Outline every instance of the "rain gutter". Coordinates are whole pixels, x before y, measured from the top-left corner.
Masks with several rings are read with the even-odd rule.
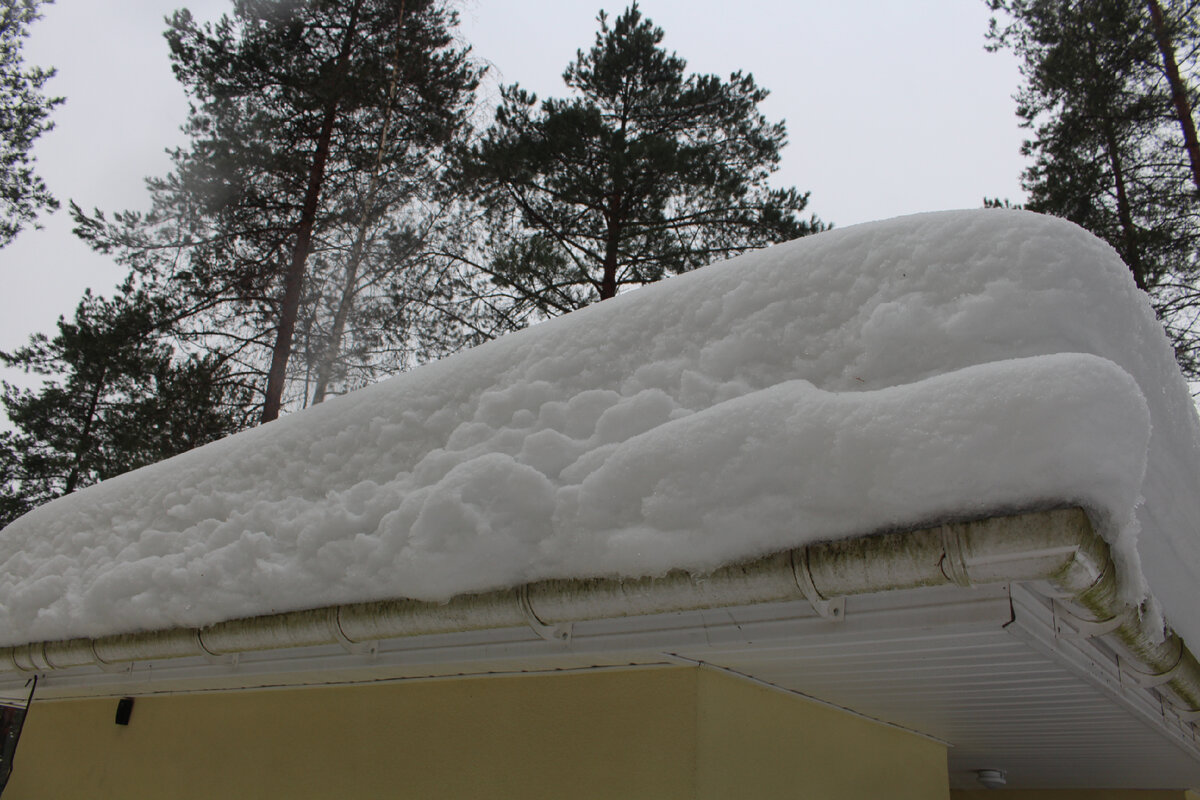
[[[134,662],[197,656],[218,659],[244,652],[338,644],[353,652],[370,651],[381,640],[421,635],[528,626],[545,639],[570,639],[572,622],[807,599],[818,613],[833,620],[843,615],[846,596],[923,587],[1049,581],[1061,596],[1053,600],[1056,630],[1070,636],[1099,637],[1119,654],[1123,674],[1144,688],[1156,688],[1184,722],[1200,722],[1200,664],[1178,636],[1157,630],[1139,608],[1123,602],[1111,553],[1082,510],[1070,508],[942,525],[916,531],[887,533],[813,544],[699,575],[676,571],[655,578],[545,580],[506,590],[458,596],[443,604],[405,599],[343,605],[233,620],[208,626],[28,644],[0,649],[0,673],[41,674],[88,666],[121,671]]]

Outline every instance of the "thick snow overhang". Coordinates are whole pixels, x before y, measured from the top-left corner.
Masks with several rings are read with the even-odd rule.
[[[949,744],[951,786],[973,789],[978,769],[1004,769],[1011,787],[1179,788],[1200,785],[1200,749],[1194,724],[1200,693],[1200,665],[1183,642],[1125,604],[1110,552],[1080,509],[1064,509],[818,543],[696,576],[680,571],[645,579],[577,579],[546,581],[436,603],[404,600],[348,605],[224,622],[213,626],[27,645],[0,651],[0,684],[14,695],[25,690],[28,676],[39,675],[39,698],[62,699],[574,670],[689,665],[722,671],[784,691],[798,693]]]
[[[1200,435],[1190,396],[1150,308],[1111,249],[1069,223],[1029,214],[991,210],[922,215],[829,232],[713,266],[609,301],[47,505],[0,532],[0,670],[15,689],[30,671],[46,675],[39,694],[123,693],[674,661],[709,663],[943,738],[956,745],[951,762],[966,770],[978,747],[1009,756],[1019,785],[1200,786],[1193,716],[1200,705],[1195,663],[1182,643],[1200,641],[1200,539],[1195,532]],[[1047,754],[1079,753],[1082,740],[1093,742],[1091,783],[1054,783]],[[1013,720],[973,734],[963,718],[986,710]],[[832,653],[827,681],[809,667],[813,647]],[[1069,507],[1087,511],[1014,516],[1015,512]],[[912,657],[934,639],[939,660]]]

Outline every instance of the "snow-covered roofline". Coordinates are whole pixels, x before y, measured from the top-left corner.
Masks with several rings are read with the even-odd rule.
[[[716,265],[614,299],[51,503],[0,532],[0,642],[9,644],[201,625],[304,608],[404,597],[432,600],[557,577],[657,575],[676,567],[695,572],[820,540],[1046,505],[1082,504],[1115,553],[1132,601],[1150,590],[1185,639],[1200,642],[1200,623],[1194,619],[1200,544],[1188,521],[1197,519],[1198,430],[1190,397],[1152,312],[1112,249],[1069,223],[1022,212],[989,210],[921,215],[827,232]]]
[[[542,639],[573,647],[576,622],[583,631],[583,647],[594,652],[597,631],[588,621],[603,621],[607,647],[630,646],[618,631],[639,626],[631,617],[666,614],[688,616],[708,631],[697,611],[722,608],[734,621],[733,609],[765,604],[795,623],[806,617],[805,605],[832,623],[845,618],[848,598],[959,586],[976,589],[999,584],[1047,583],[1053,595],[1054,635],[1077,639],[1100,637],[1116,659],[1117,681],[1154,689],[1164,721],[1200,719],[1200,664],[1181,639],[1168,635],[1137,607],[1125,604],[1109,550],[1081,509],[1057,509],[815,543],[696,575],[678,570],[653,578],[548,580],[490,592],[459,595],[443,603],[398,599],[326,607],[226,621],[201,628],[176,628],[132,634],[41,642],[0,649],[0,683],[33,673],[50,677],[52,693],[82,689],[101,694],[124,694],[130,683],[153,681],[157,691],[207,685],[249,653],[253,675],[240,675],[239,686],[264,686],[286,675],[320,683],[322,671],[309,655],[296,661],[294,649],[335,645],[338,652],[372,662],[403,640],[427,640],[438,633],[459,636],[457,647],[489,630],[530,628]],[[932,608],[947,610],[955,604],[944,594]],[[854,619],[863,622],[863,606],[856,605]],[[208,665],[196,673],[197,658]]]

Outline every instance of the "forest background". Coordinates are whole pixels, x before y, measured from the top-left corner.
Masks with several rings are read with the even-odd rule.
[[[923,0],[919,9],[891,0],[800,4],[757,0],[730,14],[728,4],[705,0],[645,0],[642,10],[666,31],[665,46],[687,59],[690,70],[725,76],[740,68],[772,92],[761,107],[768,119],[788,121],[789,142],[774,182],[811,190],[814,211],[841,226],[920,211],[977,206],[984,194],[1021,199],[1022,137],[1012,98],[1020,83],[1017,60],[1009,54],[988,54],[984,49],[989,12],[984,3],[959,0]],[[55,128],[36,143],[38,170],[58,196],[87,208],[146,208],[145,177],[164,175],[171,165],[164,151],[185,141],[179,129],[187,113],[186,97],[170,70],[163,17],[185,6],[200,20],[213,20],[230,9],[230,0],[57,0],[33,26],[25,51],[27,63],[58,68],[46,91],[68,99],[54,114]],[[561,72],[577,51],[591,42],[600,8],[619,14],[624,5],[593,0],[469,0],[462,4],[460,36],[489,67],[481,88],[481,111],[494,111],[500,85],[516,82],[544,97],[562,94]],[[0,294],[0,350],[19,348],[33,331],[51,331],[58,316],[71,313],[86,286],[105,293],[124,278],[124,270],[73,237],[66,210],[43,218],[44,231],[28,231],[0,252],[6,291]],[[20,371],[0,370],[5,380],[25,381]]]

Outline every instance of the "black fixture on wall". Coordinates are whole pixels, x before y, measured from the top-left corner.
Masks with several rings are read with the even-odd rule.
[[[116,711],[115,722],[118,725],[129,725],[134,703],[134,698],[130,697],[124,697],[119,700]]]

